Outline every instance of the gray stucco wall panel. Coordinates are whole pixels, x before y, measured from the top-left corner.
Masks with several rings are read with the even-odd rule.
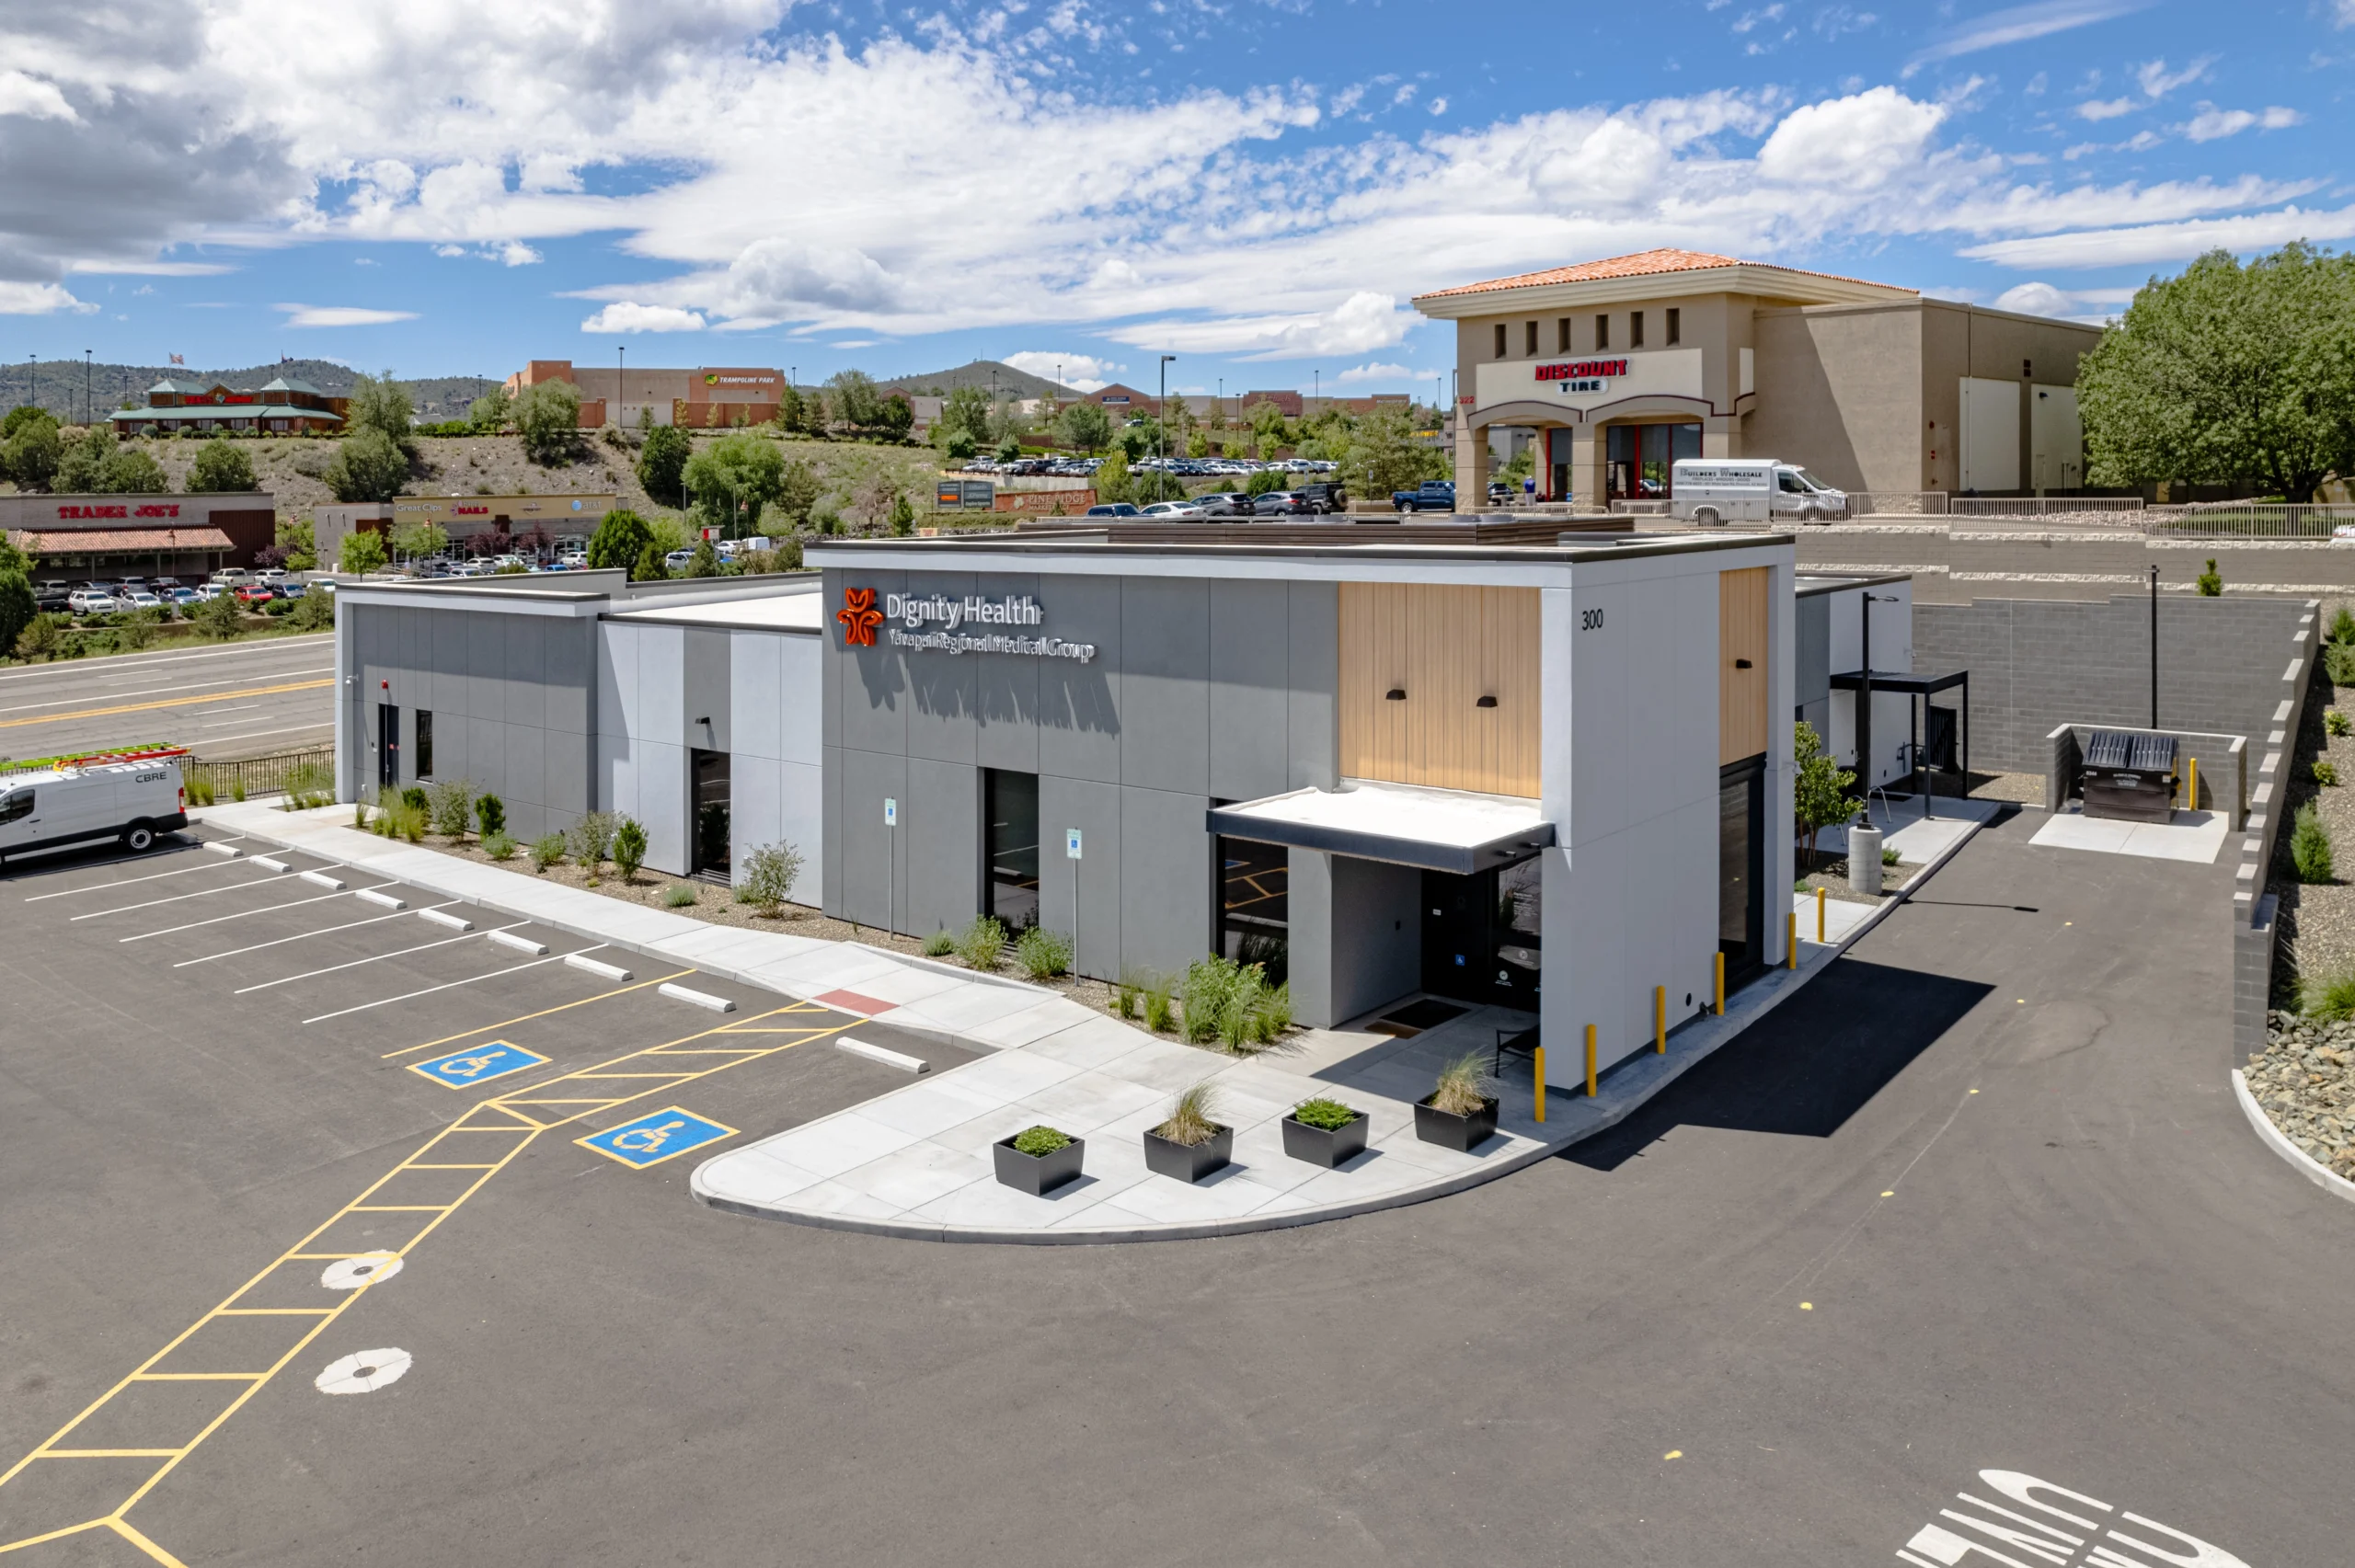
[[[583,620],[568,622],[544,621],[548,678],[545,692],[546,728],[575,735],[586,735],[592,727],[591,697],[596,678],[593,672],[596,639],[594,623]]]
[[[841,748],[823,747],[821,783],[822,820],[820,887],[821,906],[826,914],[840,918],[844,906],[844,883],[842,784],[844,772],[843,754]]]
[[[1338,781],[1338,586],[1330,583],[1289,583],[1289,750],[1287,788],[1333,788]]]
[[[506,668],[501,671],[505,718],[510,723],[546,728],[547,722],[547,704],[545,693],[548,668],[546,623],[530,617],[500,618],[506,625]]]
[[[982,656],[912,657],[898,654],[911,696],[907,715],[907,745],[909,755],[971,765],[976,761],[978,684]],[[908,592],[920,596],[937,594],[959,601],[976,590],[971,574],[910,574]]]
[[[688,629],[684,636],[682,720],[687,746],[726,751],[732,750],[731,678],[730,634],[725,631]]]
[[[1420,988],[1421,873],[1414,868],[1344,856],[1332,856],[1331,977],[1328,1001],[1334,1024],[1344,1022]]]
[[[587,737],[549,730],[530,731],[538,738],[543,758],[543,801],[552,811],[568,820],[591,809],[587,793],[592,769],[591,739]]]
[[[1830,598],[1824,594],[1798,599],[1795,605],[1795,703],[1801,706],[1827,703],[1830,692]]]
[[[1075,967],[1081,974],[1118,976],[1122,959],[1121,898],[1121,793],[1117,784],[1048,775],[1041,775],[1040,813],[1041,841],[1040,922],[1049,929],[1077,933]],[[1074,864],[1061,854],[1066,829],[1077,826],[1083,832],[1084,859]],[[1078,901],[1076,921],[1074,912],[1074,895]]]
[[[1203,830],[1208,797],[1125,785],[1121,790],[1119,939],[1119,965],[1083,972],[1116,977],[1120,964],[1175,973],[1208,949],[1211,938],[1211,890],[1212,841]]]
[[[1121,619],[1120,582],[1118,578],[1073,577],[1058,580],[1045,607],[1051,623],[1046,629],[1074,640],[1096,643],[1099,652],[1093,661],[1038,658],[1039,773],[1115,784],[1120,779],[1124,714],[1121,660],[1126,631]]]
[[[1209,706],[1206,720],[1209,794],[1226,800],[1244,800],[1281,793],[1289,788],[1290,626],[1288,585],[1282,581],[1221,580],[1209,585]]]
[[[841,753],[841,858],[844,867],[842,916],[856,922],[881,927],[906,910],[904,892],[905,829],[892,830],[885,826],[883,803],[888,798],[908,803],[908,764],[905,757],[845,748]]]
[[[980,773],[971,765],[913,757],[908,762],[908,797],[902,801],[902,826],[907,863],[913,872],[907,884],[906,905],[900,912],[902,930],[924,936],[940,929],[959,929],[971,921],[980,903]]]
[[[525,727],[500,726],[500,733],[505,750],[505,770],[510,794],[521,800],[543,806],[552,806],[547,791],[547,763],[544,731]]]
[[[1209,583],[1200,579],[1128,578],[1122,581],[1122,609],[1120,779],[1123,784],[1209,793],[1210,652]]]
[[[1039,723],[1041,660],[1025,658],[984,658],[972,660],[977,719],[974,759],[980,766],[1033,773],[1040,769]],[[975,592],[993,598],[1040,596],[1041,580],[1035,575],[982,574],[975,578]],[[1063,625],[1060,602],[1049,608],[1058,628]]]

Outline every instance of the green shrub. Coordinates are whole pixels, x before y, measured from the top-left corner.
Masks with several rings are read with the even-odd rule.
[[[1220,1021],[1241,975],[1240,967],[1223,957],[1212,956],[1197,960],[1189,966],[1180,989],[1184,1037],[1189,1043],[1204,1044],[1219,1037]]]
[[[1124,1020],[1134,1021],[1140,1014],[1143,993],[1147,983],[1132,970],[1122,975],[1116,987],[1115,999],[1117,1014]]]
[[[430,813],[431,809],[430,796],[425,787],[418,784],[401,788],[398,798],[404,803],[410,805],[419,811]]]
[[[247,798],[247,788],[241,775],[231,783],[231,795],[234,802],[242,803]]]
[[[1317,1097],[1302,1102],[1293,1108],[1292,1117],[1303,1125],[1327,1130],[1336,1130],[1348,1125],[1362,1113],[1331,1098]]]
[[[1016,961],[1032,981],[1043,981],[1066,973],[1074,956],[1074,944],[1071,938],[1040,926],[1033,926],[1025,931],[1015,944]]]
[[[2327,761],[2317,760],[2310,763],[2310,775],[2316,784],[2327,787],[2336,786],[2339,782],[2335,764]]]
[[[333,593],[313,588],[295,601],[289,618],[290,624],[304,632],[319,632],[332,629],[335,623],[335,599]]]
[[[371,808],[367,799],[363,796],[355,800],[353,804],[354,810],[352,826],[356,829],[365,829],[369,827]],[[210,784],[205,786],[208,798],[210,795]],[[191,801],[195,797],[191,794]]]
[[[2307,1017],[2335,1024],[2355,1018],[2355,966],[2341,964],[2311,975],[2301,974],[2297,979],[2297,997],[2299,1011]]]
[[[1892,848],[1884,846],[1881,852],[1881,859],[1884,866],[1895,866],[1901,864],[1900,853]]]
[[[1167,1117],[1152,1130],[1166,1140],[1190,1147],[1209,1142],[1218,1133],[1218,1108],[1212,1083],[1205,1080],[1177,1095]]]
[[[2195,578],[2198,594],[2203,597],[2220,597],[2223,590],[2223,578],[2218,571],[2216,559],[2209,558],[2206,563],[2206,569]]]
[[[2333,708],[2326,710],[2324,717],[2326,733],[2334,737],[2344,737],[2355,731],[2355,722],[2342,710]]]
[[[412,844],[420,843],[429,825],[426,809],[409,800],[405,793],[403,797],[388,804],[379,815],[380,830],[387,837],[397,837]]]
[[[2311,801],[2299,807],[2294,817],[2291,841],[2292,860],[2300,880],[2309,884],[2324,884],[2333,880],[2333,852],[2329,831],[2322,822],[2317,805]]]
[[[452,840],[463,838],[473,826],[472,787],[470,780],[461,780],[435,782],[427,791],[429,813],[435,831]]]
[[[1485,1057],[1476,1050],[1449,1062],[1440,1074],[1429,1101],[1432,1108],[1451,1115],[1468,1116],[1476,1113],[1492,1098]]]
[[[958,956],[970,967],[979,971],[994,971],[1003,956],[1006,942],[1005,931],[1002,922],[994,916],[977,915],[974,920],[957,939],[955,946]]]
[[[604,861],[610,858],[618,820],[613,813],[595,811],[582,814],[563,832],[565,850],[569,857],[593,876]]]
[[[200,770],[190,769],[185,776],[188,804],[196,807],[211,807],[216,803],[216,790],[214,782],[210,774]],[[364,820],[355,822],[355,826],[364,825]],[[362,808],[364,814],[364,804]]]
[[[543,872],[565,859],[566,842],[563,834],[548,833],[533,841],[529,853],[535,872]]]
[[[633,818],[624,816],[615,831],[612,845],[612,857],[625,885],[631,883],[643,863],[647,848],[647,837],[644,828]]]
[[[925,939],[922,950],[925,956],[936,958],[948,956],[956,951],[956,937],[943,927]]]
[[[1166,976],[1155,976],[1147,982],[1143,992],[1143,1014],[1146,1028],[1156,1033],[1173,1033],[1175,1028],[1174,982]]]
[[[1233,1053],[1268,1043],[1292,1023],[1292,1012],[1288,985],[1271,986],[1261,964],[1246,964],[1214,956],[1194,961],[1189,967],[1182,985],[1183,1036],[1190,1044],[1218,1043]]]
[[[2327,632],[2327,640],[2332,643],[2355,644],[2355,612],[2343,603],[2335,612]]]
[[[307,810],[329,805],[334,802],[334,781],[331,768],[321,762],[304,762],[290,769],[283,786],[286,798],[285,809],[291,811]]]
[[[496,862],[503,862],[511,858],[517,850],[515,840],[502,830],[483,833],[479,843],[488,857]]]
[[[498,795],[485,792],[474,804],[482,834],[487,838],[493,834],[503,834],[505,828],[505,818],[503,802]]]
[[[697,888],[692,884],[681,882],[671,885],[664,892],[661,900],[665,908],[674,909],[692,907],[698,902],[699,896]]]
[[[2323,649],[2323,664],[2326,676],[2335,686],[2355,684],[2355,643],[2331,642]]]
[[[1069,1146],[1074,1140],[1058,1129],[1043,1125],[1038,1125],[1026,1129],[1017,1135],[1011,1144],[1017,1152],[1034,1157],[1041,1157],[1057,1151]]]
[[[737,901],[756,907],[760,913],[775,917],[789,898],[805,863],[804,854],[788,841],[782,841],[752,848],[743,855],[734,891]]]

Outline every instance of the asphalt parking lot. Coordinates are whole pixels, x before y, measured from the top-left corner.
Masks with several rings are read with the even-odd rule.
[[[1438,1202],[1292,1231],[1148,1246],[1034,1249],[899,1242],[726,1217],[688,1201],[692,1151],[638,1169],[574,1140],[657,1113],[764,1133],[906,1082],[829,1044],[848,1020],[688,975],[739,1007],[715,1015],[661,997],[639,959],[626,987],[551,961],[586,943],[523,927],[545,956],[460,933],[309,884],[195,850],[14,870],[0,885],[0,1128],[9,1265],[0,1275],[0,1467],[120,1387],[67,1441],[109,1457],[33,1460],[0,1489],[0,1542],[115,1515],[11,1562],[315,1563],[897,1562],[1786,1563],[2001,1561],[1939,1555],[1962,1493],[2028,1516],[2019,1563],[2189,1564],[2183,1530],[2256,1567],[2342,1562],[2350,1508],[2338,1475],[2354,1377],[2335,1347],[2355,1278],[2350,1212],[2287,1169],[2247,1131],[2222,1081],[2222,870],[2031,849],[2032,814],[1981,835],[1931,887],[1763,1024],[1609,1137],[1520,1175]],[[505,1062],[499,1045],[547,1060],[457,1093],[414,1066]],[[398,1271],[357,1292],[323,1282],[403,1242],[431,1225]],[[2051,1519],[2047,1503],[2118,1528],[2150,1551]]]

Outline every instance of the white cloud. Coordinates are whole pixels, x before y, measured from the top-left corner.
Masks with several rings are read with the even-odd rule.
[[[582,331],[593,333],[682,332],[704,330],[706,319],[694,312],[669,305],[652,305],[628,302],[613,302],[580,323]]]
[[[2335,15],[2336,25],[2340,28],[2355,27],[2355,0],[2336,0],[2335,8]]]
[[[2181,127],[2185,134],[2196,143],[2228,138],[2254,126],[2268,131],[2288,128],[2302,123],[2303,117],[2298,111],[2282,106],[2271,106],[2260,111],[2222,109],[2201,101],[2193,119]]]
[[[2131,301],[2133,289],[2065,290],[2043,281],[2031,281],[2008,288],[1993,302],[1995,309],[2028,315],[2099,323]]]
[[[2166,72],[2164,59],[2151,61],[2137,68],[2136,77],[2146,96],[2153,100],[2160,99],[2177,88],[2193,83],[2204,77],[2217,57],[2211,55],[2199,58],[2183,71],[2172,74]]]
[[[0,280],[0,315],[49,315],[63,312],[88,313],[97,309],[96,305],[79,300],[59,284]]]
[[[77,122],[81,119],[54,83],[39,79],[17,70],[0,70],[0,116],[20,116],[36,119],[52,119]]]
[[[1449,99],[1442,96],[1433,99],[1427,109],[1429,114],[1435,117],[1444,114],[1448,109]]]
[[[1332,378],[1338,383],[1350,384],[1373,382],[1393,383],[1430,380],[1430,378],[1402,365],[1380,362],[1369,362],[1343,370]]]
[[[2090,100],[2077,105],[2074,112],[2081,119],[2097,122],[2122,116],[2132,111],[2138,106],[2131,97],[2121,97],[2105,100]]]
[[[272,307],[287,314],[286,326],[293,327],[343,327],[390,324],[418,318],[415,312],[349,306],[317,306],[297,303],[281,303]]]
[[[1775,4],[1758,10],[1746,11],[1730,25],[1730,30],[1737,35],[1748,34],[1762,24],[1770,24],[1780,19],[1785,15],[1786,6]]]
[[[2299,238],[2326,243],[2355,238],[2355,205],[2332,211],[2302,210],[2292,205],[2277,212],[2126,227],[2111,227],[1993,242],[1964,248],[1959,255],[2020,268],[2095,268],[2188,260],[2216,247],[2243,252],[2275,247]]]
[[[76,262],[68,269],[76,274],[190,277],[222,275],[237,269],[229,264],[125,260],[89,259]]]
[[[1053,380],[1060,376],[1062,384],[1082,391],[1095,391],[1113,381],[1126,366],[1101,357],[1080,353],[1042,350],[1026,350],[1003,356],[1000,361],[1026,373]]]
[[[519,241],[510,240],[498,246],[497,257],[503,265],[511,268],[536,264],[543,260],[542,253]]]
[[[1166,320],[1123,326],[1111,329],[1107,335],[1139,347],[1168,351],[1222,353],[1250,360],[1285,360],[1324,355],[1354,354],[1396,344],[1421,319],[1417,313],[1401,308],[1393,295],[1360,291],[1330,312],[1295,315],[1270,315],[1196,321]]]
[[[1905,69],[1908,76],[1926,63],[2017,42],[2023,42],[2120,17],[2143,8],[2153,0],[2038,0],[2034,3],[1992,12],[1949,28],[1927,48],[1917,53]]]

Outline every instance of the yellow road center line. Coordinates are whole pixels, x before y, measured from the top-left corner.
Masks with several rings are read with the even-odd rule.
[[[163,699],[143,703],[98,707],[43,716],[0,720],[0,728],[65,722],[74,720],[224,701],[251,695],[265,695],[332,687],[332,678],[206,694]]]

